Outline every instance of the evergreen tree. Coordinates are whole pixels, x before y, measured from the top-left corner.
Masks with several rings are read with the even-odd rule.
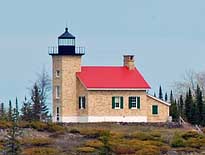
[[[33,87],[32,92],[31,99],[33,103],[32,111],[33,117],[34,120],[38,121],[40,120],[41,110],[40,96],[40,92],[38,87],[36,83],[35,83]]]
[[[154,97],[156,97],[156,93],[154,91]]]
[[[32,119],[32,109],[31,102],[28,101],[26,97],[25,98],[23,102],[22,109],[21,107],[22,117],[21,115],[22,120],[27,121],[31,121]]]
[[[204,108],[203,101],[202,92],[199,86],[200,85],[197,85],[196,94],[196,111],[197,109],[196,113],[198,113],[196,115],[198,116],[197,120],[198,120],[197,124],[201,124],[202,125],[203,124],[204,112]]]
[[[8,132],[6,136],[5,147],[5,152],[3,153],[10,155],[19,155],[21,154],[20,143],[18,140],[18,138],[20,135],[21,134],[17,123],[18,121],[18,119],[17,114],[18,116],[16,109],[14,109],[13,112],[11,110],[11,117],[12,125],[8,130]]]
[[[170,96],[170,103],[173,103],[174,101],[173,93],[171,89]]]
[[[37,84],[35,83],[32,90],[32,94],[31,99],[33,103],[32,111],[34,120],[40,121],[41,120],[46,120],[48,116],[48,109],[45,103],[42,99],[41,93],[39,88]]]
[[[180,95],[179,102],[179,114],[183,119],[184,117],[184,104],[183,97],[184,96]]]
[[[192,115],[192,111],[193,101],[191,89],[189,87],[189,91],[186,93],[185,104],[185,114],[187,121],[191,123]]]
[[[2,101],[0,111],[0,120],[5,120],[6,116],[5,116],[4,103]]]
[[[165,94],[165,100],[167,103],[168,100],[168,96],[166,92]]]
[[[175,101],[171,103],[170,112],[171,117],[172,115],[172,119],[174,122],[178,121],[179,117],[179,113],[177,105],[177,101],[175,99]]]
[[[163,95],[161,85],[159,88],[159,99],[163,100]]]
[[[16,116],[17,120],[19,120],[19,113],[18,104],[18,100],[16,96],[16,108],[15,106]]]
[[[11,100],[9,100],[9,104],[8,115],[8,121],[12,121],[12,105]]]

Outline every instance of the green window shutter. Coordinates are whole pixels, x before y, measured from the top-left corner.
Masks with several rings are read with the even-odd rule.
[[[123,97],[121,95],[120,100],[120,108],[123,109]]]
[[[137,97],[137,109],[140,109],[140,97]]]
[[[79,110],[81,107],[81,97],[79,97]]]
[[[85,110],[85,105],[86,101],[85,96],[83,96],[83,107]]]
[[[131,97],[129,97],[129,102],[128,106],[129,104],[129,109],[131,109],[132,108]]]
[[[152,105],[152,114],[158,114],[158,105]]]
[[[115,107],[115,97],[112,97],[112,109],[116,108]]]

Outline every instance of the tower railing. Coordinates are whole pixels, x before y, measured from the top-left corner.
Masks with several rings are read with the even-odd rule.
[[[52,47],[48,47],[48,54],[51,55],[56,55],[60,54],[58,50],[58,47],[56,46],[50,46]],[[84,55],[85,53],[85,47],[75,47],[75,54],[78,55]],[[69,53],[68,54],[69,56]]]

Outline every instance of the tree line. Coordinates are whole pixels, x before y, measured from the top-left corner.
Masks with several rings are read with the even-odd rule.
[[[172,116],[172,120],[176,122],[179,121],[179,117],[183,118],[186,121],[192,124],[197,125],[205,126],[205,100],[203,96],[203,91],[198,84],[195,89],[188,88],[185,94],[184,93],[175,95],[180,97],[174,97],[172,89],[171,91],[168,100],[168,96],[166,92],[164,96],[163,95],[161,85],[159,88],[159,98],[168,102],[171,104],[170,109],[170,116]],[[154,94],[155,96],[157,95],[155,94]]]
[[[27,100],[27,97],[25,97],[21,107],[19,110],[19,103],[17,98],[16,97],[15,106],[13,106],[11,100],[10,100],[7,108],[6,108],[4,103],[1,103],[0,106],[0,120],[8,121],[12,121],[12,116],[15,109],[15,112],[18,120],[29,121],[47,121],[51,117],[49,114],[48,103],[48,98],[51,88],[51,82],[50,78],[48,74],[44,69],[42,72],[43,73],[38,74],[38,79],[37,79],[29,90],[30,90],[30,96]]]

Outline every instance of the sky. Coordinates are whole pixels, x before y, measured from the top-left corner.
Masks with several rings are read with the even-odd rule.
[[[37,78],[36,74],[42,71],[44,66],[51,75],[51,56],[48,55],[48,46],[57,46],[57,37],[63,33],[67,24],[70,33],[76,36],[77,46],[85,46],[86,52],[82,59],[82,65],[88,65],[103,66],[107,65],[112,66],[122,65],[124,54],[131,54],[135,55],[136,66],[144,76],[152,88],[150,93],[157,92],[160,84],[164,91],[170,91],[173,82],[181,79],[186,70],[205,71],[205,65],[204,61],[205,55],[205,1],[203,0],[137,0],[105,0],[101,1],[97,0],[52,0],[37,0],[33,1],[29,0],[20,0],[16,1],[8,0],[0,0],[0,72],[0,102],[8,103],[9,100],[14,101],[17,96],[21,102],[25,95],[29,96],[29,88]]]

